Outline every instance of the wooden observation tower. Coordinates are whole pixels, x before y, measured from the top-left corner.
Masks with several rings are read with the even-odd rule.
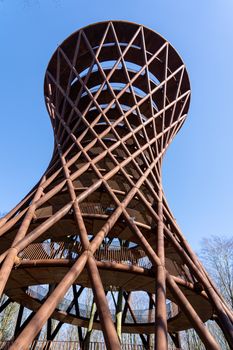
[[[8,347],[12,350],[31,349],[43,326],[47,324],[47,342],[41,349],[54,349],[53,340],[64,323],[77,326],[81,348],[88,348],[87,339],[93,329],[102,330],[106,349],[126,349],[123,339],[124,333],[139,334],[141,345],[138,349],[151,349],[164,350],[168,348],[168,335],[172,338],[176,347],[180,349],[179,332],[193,327],[207,349],[216,350],[221,348],[203,323],[210,319],[215,320],[222,330],[230,346],[233,347],[232,314],[178,227],[166,201],[162,188],[161,169],[164,153],[186,119],[190,98],[190,85],[185,65],[175,50],[164,38],[142,25],[121,21],[108,21],[90,25],[75,32],[59,46],[50,60],[45,76],[44,91],[46,104],[54,132],[54,152],[48,168],[38,183],[24,199],[8,214],[0,220],[0,291],[9,297],[1,306],[1,312],[12,300],[19,303],[14,339]],[[89,295],[91,308],[81,302],[82,295]],[[23,322],[24,307],[33,311]],[[58,320],[56,328],[52,330],[51,319]],[[142,299],[135,304],[135,294]],[[84,328],[88,329],[84,339]]]

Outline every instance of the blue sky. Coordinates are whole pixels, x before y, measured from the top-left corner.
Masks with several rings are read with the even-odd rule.
[[[232,104],[233,100],[232,84],[233,80],[233,0],[178,0],[121,0],[115,1],[97,0],[80,1],[68,0],[0,0],[0,6],[0,136],[1,161],[0,182],[0,212],[6,212],[19,202],[22,198],[38,180],[46,168],[52,154],[53,142],[52,131],[43,98],[43,80],[47,64],[57,45],[75,30],[93,22],[112,19],[135,21],[149,27],[162,35],[177,49],[187,66],[191,82],[192,94],[190,111],[187,121],[166,154],[163,169],[163,183],[168,202],[183,232],[195,250],[199,250],[201,238],[214,234],[232,236],[233,189],[232,182],[233,164],[232,160],[233,140],[232,134],[233,126]]]

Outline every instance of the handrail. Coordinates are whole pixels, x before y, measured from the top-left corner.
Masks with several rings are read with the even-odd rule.
[[[136,319],[136,323],[155,323],[155,309],[133,309],[133,317],[129,311],[126,314],[125,319],[125,323],[130,324],[134,324]],[[27,294],[31,297],[40,301],[41,301],[47,296],[48,290],[41,286],[37,285],[37,286],[28,287]],[[79,302],[79,315],[80,317],[89,319],[91,315],[91,304],[84,304]],[[178,308],[174,303],[170,302],[166,304],[167,310],[167,319],[174,317],[178,312]],[[57,306],[57,310],[65,312],[71,306],[72,300],[67,298],[63,298],[63,299]],[[73,315],[76,316],[76,309],[74,304],[69,311],[69,315]],[[116,313],[115,309],[109,309],[112,316],[113,321],[115,321],[115,317]]]
[[[30,346],[27,350],[43,350],[47,349],[52,350],[68,350],[66,349],[73,350],[105,350],[107,349],[104,343],[102,342],[90,342],[89,344],[85,345],[81,345],[79,341],[63,341],[39,340],[35,340]],[[121,349],[126,350],[144,350],[145,348],[143,345],[133,344],[121,344]],[[11,340],[6,340],[8,341],[0,341],[0,349],[4,350],[8,350],[13,343],[15,341]],[[151,350],[154,349],[154,346],[150,346],[146,348]],[[178,348],[175,349],[179,350]],[[171,349],[173,348],[168,348]]]
[[[82,245],[78,242],[66,243],[68,242],[44,242],[42,243],[35,243],[31,244],[24,249],[19,253],[18,257],[23,260],[46,260],[63,259],[76,260],[80,255],[82,251]],[[112,262],[124,264],[132,266],[136,266],[147,269],[149,269],[153,266],[143,250],[136,248],[131,249],[131,248],[116,246],[102,246],[95,252],[94,256],[97,261],[106,262]]]

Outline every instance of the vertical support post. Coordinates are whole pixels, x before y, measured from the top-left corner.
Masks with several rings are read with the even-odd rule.
[[[16,337],[20,329],[21,324],[22,320],[22,319],[24,308],[22,305],[20,305],[17,318],[15,329],[14,333],[14,337]]]
[[[77,289],[76,285],[74,285],[72,286],[73,292],[74,301],[76,316],[79,317],[80,315],[78,301],[79,296],[80,296],[84,289],[84,287],[80,287],[78,292],[77,293]],[[80,345],[80,347],[83,341],[83,338],[82,327],[80,326],[78,326],[78,334]]]
[[[118,296],[116,308],[116,323],[117,333],[120,340],[121,341],[122,322],[122,306],[123,296],[123,292],[122,288],[120,288],[118,294]]]
[[[169,333],[170,336],[176,348],[179,349],[181,348],[181,341],[179,332],[174,332],[176,333]]]
[[[86,335],[84,341],[84,348],[88,347],[88,346],[90,342],[91,335],[93,328],[94,317],[96,312],[96,305],[93,299],[89,321]]]
[[[47,340],[51,340],[52,328],[52,321],[50,317],[47,322],[47,331],[46,329],[47,333]]]
[[[167,350],[168,345],[167,336],[167,322],[166,299],[166,282],[165,267],[164,269],[165,264],[164,241],[163,219],[163,215],[162,190],[160,186],[159,190],[158,211],[159,217],[157,231],[157,255],[160,259],[160,263],[156,267],[156,298],[155,319],[155,323],[156,327],[155,332],[155,350]]]
[[[154,313],[155,299],[155,295],[153,294],[148,293],[149,301],[149,309],[148,322],[151,323],[154,321],[154,317],[153,319]],[[147,336],[148,346],[149,350],[153,345],[153,334],[149,334]]]

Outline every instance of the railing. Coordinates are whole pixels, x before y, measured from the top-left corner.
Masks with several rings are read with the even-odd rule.
[[[35,243],[31,244],[19,253],[18,257],[23,260],[46,260],[63,259],[76,260],[80,255],[82,251],[81,243],[76,242],[72,243],[60,242],[45,242],[43,243]],[[125,264],[131,266],[136,266],[141,267],[147,269],[151,269],[152,265],[148,257],[146,256],[144,251],[136,248],[130,249],[125,247],[113,246],[105,246],[100,248],[95,252],[94,256],[98,261],[107,262],[111,262]]]
[[[135,324],[135,322],[140,324],[144,323],[146,324],[155,322],[155,309],[133,309],[133,316],[128,309],[124,322],[126,324]],[[49,290],[41,286],[34,286],[32,287],[28,287],[27,294],[31,297],[40,301],[43,301],[46,297]],[[57,305],[57,310],[65,312],[69,310],[68,314],[76,317],[76,311],[75,304],[72,300],[67,298],[63,298],[62,302]],[[78,304],[79,308],[79,317],[89,319],[91,315],[91,304],[83,304],[79,302]],[[167,319],[168,319],[174,316],[178,313],[178,309],[176,304],[170,302],[166,304],[167,310]],[[115,309],[109,309],[113,320],[115,322],[116,313]],[[99,318],[96,319],[99,321]]]
[[[81,212],[87,214],[93,214],[104,215],[109,214],[109,211],[114,211],[115,209],[116,208],[112,206],[106,207],[105,208],[102,204],[98,203],[81,203],[80,206]]]
[[[90,343],[86,345],[82,345],[77,341],[51,341],[43,340],[45,341],[37,340],[32,343],[28,349],[29,350],[105,350],[107,349],[104,343],[102,342],[90,342]],[[122,344],[121,347],[122,350],[142,350],[146,349],[150,350],[154,349],[154,345],[146,348],[142,345],[132,344]],[[5,350],[9,349],[10,345],[12,345],[13,341],[0,341],[0,348],[1,350]],[[180,350],[177,347],[176,350]],[[171,349],[175,349],[173,348],[168,348]]]
[[[108,205],[104,205],[100,203],[99,203],[83,202],[85,203],[80,203],[80,209],[82,214],[84,215],[91,216],[93,215],[99,217],[99,216],[104,217],[111,215],[116,209],[116,205],[109,203]],[[151,217],[147,215],[142,215],[142,213],[136,209],[132,208],[127,208],[128,212],[131,217],[131,219],[139,224],[147,225],[151,226]],[[36,217],[39,218],[44,218],[50,216],[52,213],[52,207],[51,205],[46,207],[42,207],[36,210]],[[71,208],[69,212],[69,214],[73,214],[73,208]]]

